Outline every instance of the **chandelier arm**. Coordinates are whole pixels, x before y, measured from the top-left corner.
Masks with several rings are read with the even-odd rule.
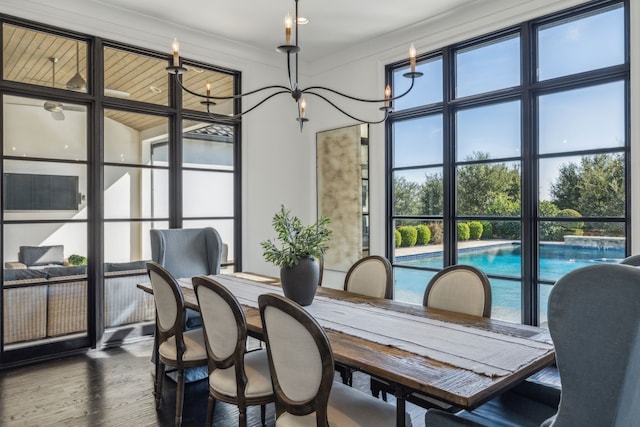
[[[287,88],[283,88],[287,90],[283,90],[273,93],[266,97],[255,105],[243,112],[234,115],[228,116],[223,116],[224,119],[234,119],[239,118],[255,109],[270,99],[280,94],[289,94],[290,92]],[[210,111],[209,110],[209,106],[207,106],[207,112],[211,115]]]
[[[411,84],[409,88],[403,93],[397,96],[386,99],[366,99],[353,96],[349,95],[327,87],[321,86],[311,86],[302,90],[302,93],[313,93],[308,91],[315,90],[324,90],[335,94],[343,97],[349,99],[361,102],[375,103],[379,103],[396,100],[408,94],[412,90],[415,81],[415,77],[411,77]],[[317,93],[314,93],[317,97]]]
[[[370,121],[361,119],[354,116],[348,113],[333,102],[324,96],[318,93],[307,90],[309,89],[305,89],[304,93],[318,97],[322,99],[344,115],[352,119],[362,123],[371,124],[378,124],[384,122],[388,117],[390,109],[384,108],[385,113],[384,118],[377,121]]]
[[[225,100],[226,99],[237,99],[260,92],[265,90],[276,89],[281,89],[286,91],[286,93],[290,93],[290,89],[284,86],[280,85],[273,85],[267,86],[260,88],[244,93],[235,95],[227,96],[215,96],[211,95],[209,96],[195,92],[185,87],[180,81],[177,74],[175,74],[175,80],[179,87],[186,92],[197,97],[211,99]],[[279,93],[284,93],[282,92],[276,92]]]

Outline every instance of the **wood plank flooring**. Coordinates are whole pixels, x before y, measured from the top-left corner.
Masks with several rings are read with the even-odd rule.
[[[175,383],[167,379],[164,384],[162,409],[156,410],[152,391],[153,383],[153,366],[150,361],[152,339],[146,339],[126,346],[83,354],[0,372],[0,427],[29,427],[74,426],[106,427],[131,426],[135,427],[158,426],[173,426],[175,411]],[[186,385],[183,415],[183,426],[205,426],[208,386],[206,379]],[[214,426],[237,426],[237,408],[218,401],[215,412]],[[425,409],[407,403],[414,427],[423,426]],[[537,374],[539,380],[560,385],[556,368],[548,368]],[[248,427],[260,427],[260,407],[250,407],[248,411]],[[354,376],[354,386],[369,393],[369,376],[356,372]],[[274,426],[274,408],[272,404],[267,406],[268,427]],[[393,403],[393,396],[388,399]]]
[[[150,361],[152,340],[146,340],[116,348],[102,350],[0,372],[0,426],[6,427],[65,426],[132,426],[136,427],[157,426],[173,426],[175,411],[175,383],[167,379],[164,384],[162,409],[156,411],[152,392],[153,382],[152,374],[153,366]],[[205,426],[208,389],[206,380],[186,384],[183,417],[183,426]],[[216,406],[214,426],[237,426],[237,408],[219,401]],[[424,426],[424,409],[408,404],[414,426]],[[260,407],[250,407],[248,411],[248,427],[260,427]],[[369,392],[369,376],[357,372],[354,377],[354,386]],[[272,404],[267,406],[267,426],[274,426],[274,408]]]

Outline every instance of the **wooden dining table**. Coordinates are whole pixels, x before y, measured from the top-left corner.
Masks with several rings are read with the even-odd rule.
[[[415,329],[421,327],[418,322],[432,322],[450,326],[468,334],[499,336],[501,352],[508,352],[511,344],[518,349],[516,354],[524,356],[522,362],[506,372],[494,374],[467,367],[468,360],[462,364],[449,362],[445,357],[429,357],[414,351],[377,340],[368,339],[349,332],[335,330],[325,326],[326,333],[329,338],[335,361],[386,381],[392,385],[397,401],[397,426],[404,426],[405,400],[409,394],[416,391],[456,407],[471,410],[507,390],[526,378],[554,362],[555,356],[552,342],[547,330],[531,326],[467,315],[390,300],[369,297],[326,287],[319,287],[316,298],[327,297],[332,300],[386,310],[391,313],[417,320]],[[266,285],[265,290],[280,291],[279,279],[251,273],[234,273],[233,275],[211,276],[223,283],[231,279]],[[262,338],[262,324],[257,307],[243,304],[250,335]],[[186,306],[199,311],[198,303],[193,289],[184,279],[180,283]],[[151,284],[138,284],[139,289],[152,293]],[[456,331],[451,336],[445,336],[445,341],[456,340]],[[454,346],[458,344],[453,341],[446,344]],[[428,337],[435,340],[443,337]],[[531,351],[527,345],[531,343]]]

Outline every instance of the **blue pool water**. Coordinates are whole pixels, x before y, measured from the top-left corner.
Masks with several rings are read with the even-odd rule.
[[[492,317],[517,322],[521,321],[521,283],[519,279],[521,275],[521,246],[517,244],[500,244],[502,245],[462,250],[458,256],[458,263],[472,265],[491,275],[513,277],[514,280],[490,279],[492,288]],[[555,281],[571,270],[596,263],[617,262],[625,256],[624,249],[606,248],[601,249],[566,246],[562,244],[541,244],[539,250],[541,280]],[[421,305],[426,284],[435,273],[398,268],[395,268],[395,299]],[[443,257],[441,251],[431,254],[423,254],[396,258],[396,265],[428,267],[438,269],[443,268]],[[548,295],[551,289],[551,285],[541,285],[540,290],[540,314],[541,324],[546,321]]]

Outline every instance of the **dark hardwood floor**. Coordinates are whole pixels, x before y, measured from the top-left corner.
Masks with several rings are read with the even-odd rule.
[[[175,411],[175,382],[167,380],[164,384],[162,409],[156,411],[152,389],[152,376],[153,366],[150,362],[152,340],[145,340],[118,348],[90,352],[83,354],[0,372],[0,426],[131,426],[135,427],[154,426],[173,426]],[[206,380],[186,384],[183,417],[183,426],[205,426],[208,388]],[[234,406],[218,402],[216,406],[214,426],[237,426],[237,410]],[[424,426],[424,409],[408,404],[414,426]],[[260,407],[250,407],[248,411],[248,426],[260,426]],[[354,377],[354,386],[368,392],[369,377],[357,372]],[[267,406],[267,426],[274,426],[274,408],[272,404]]]

